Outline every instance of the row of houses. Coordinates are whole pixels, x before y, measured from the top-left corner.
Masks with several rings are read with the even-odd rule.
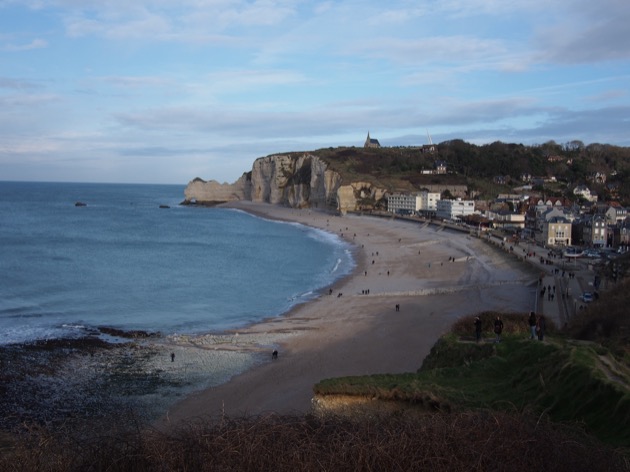
[[[574,245],[597,248],[607,247],[627,249],[630,245],[630,220],[627,209],[615,202],[582,207],[563,198],[555,198],[522,197],[518,195],[504,195],[497,199],[498,204],[477,208],[475,200],[455,199],[442,199],[437,192],[422,191],[414,194],[394,193],[387,196],[387,211],[396,214],[433,216],[445,220],[459,220],[478,226],[508,229],[519,234],[523,239],[532,240],[541,246],[555,247],[570,246]]]
[[[610,247],[617,248],[621,247],[626,248],[630,245],[630,220],[628,216],[627,209],[615,202],[604,204],[582,207],[561,198],[543,199],[533,197],[520,206],[520,211],[485,211],[485,215],[494,227],[501,227],[519,232],[523,238],[532,240],[541,245],[552,247],[576,245],[595,248]]]
[[[575,204],[568,204],[562,199],[534,199],[526,208],[523,232],[525,236],[534,239],[537,243],[548,246],[564,246],[573,245],[597,248],[608,247],[626,247],[630,245],[630,222],[627,209],[615,202],[591,206],[586,208],[581,207]]]

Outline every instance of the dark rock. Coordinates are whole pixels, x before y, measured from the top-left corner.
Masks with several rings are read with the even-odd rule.
[[[162,335],[158,332],[149,332],[141,330],[131,330],[127,331],[111,327],[99,326],[98,329],[101,333],[117,337],[134,339],[141,338],[158,338]]]

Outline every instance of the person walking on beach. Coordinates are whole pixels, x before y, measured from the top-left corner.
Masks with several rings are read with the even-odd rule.
[[[528,319],[528,324],[530,328],[530,339],[535,339],[537,334],[537,319],[534,311],[530,311],[530,313]]]
[[[170,355],[171,359],[171,362],[174,362],[175,357],[175,353],[171,353]]]
[[[500,316],[497,316],[494,322],[494,331],[496,335],[495,343],[496,342],[497,343],[501,342],[501,334],[504,326]]]
[[[475,319],[474,324],[475,327],[476,341],[479,342],[481,341],[482,323],[479,316],[478,315]]]

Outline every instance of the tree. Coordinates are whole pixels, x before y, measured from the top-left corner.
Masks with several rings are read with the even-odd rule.
[[[574,140],[567,142],[565,145],[565,150],[572,153],[577,153],[582,151],[585,147],[584,143],[582,141],[578,140]]]

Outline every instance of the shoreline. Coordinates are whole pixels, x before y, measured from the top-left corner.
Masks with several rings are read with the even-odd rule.
[[[261,360],[223,383],[192,393],[173,405],[157,423],[158,427],[169,427],[201,417],[262,414],[266,412],[303,414],[309,411],[313,385],[324,378],[343,376],[416,371],[435,342],[457,319],[485,310],[526,312],[531,309],[533,276],[514,263],[485,246],[483,242],[464,234],[443,233],[430,226],[402,220],[351,215],[339,216],[310,209],[302,210],[250,202],[234,202],[221,206],[242,210],[263,218],[300,223],[336,234],[354,246],[355,269],[336,282],[330,295],[324,291],[311,300],[295,306],[286,313],[224,334],[250,340],[255,346]],[[271,346],[279,348],[279,359],[271,361]]]
[[[272,412],[282,414],[302,414],[310,412],[313,386],[324,378],[385,373],[415,372],[437,340],[457,319],[486,310],[528,312],[535,297],[535,277],[530,269],[484,242],[467,234],[443,231],[438,227],[392,218],[353,215],[339,216],[313,210],[301,210],[249,202],[236,202],[226,206],[267,219],[299,223],[340,236],[350,245],[354,262],[353,270],[281,315],[273,315],[237,329],[196,334],[131,339],[124,343],[101,346],[97,340],[87,338],[38,349],[17,347],[3,350],[3,374],[10,387],[0,399],[0,403],[18,414],[3,421],[4,428],[32,421],[56,422],[92,420],[129,409],[152,422],[155,427],[169,429],[203,417],[257,415]],[[271,360],[271,351],[279,350],[278,360]]]

